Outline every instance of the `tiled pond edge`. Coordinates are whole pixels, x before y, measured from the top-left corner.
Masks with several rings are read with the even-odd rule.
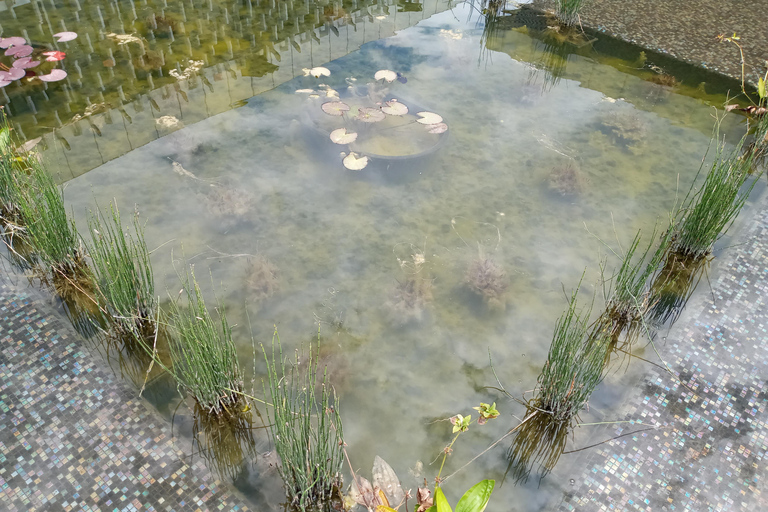
[[[652,511],[692,510],[766,510],[768,498],[762,494],[765,483],[765,456],[768,449],[768,259],[768,196],[763,194],[756,212],[743,212],[755,216],[747,219],[733,247],[726,249],[716,262],[717,277],[712,281],[712,293],[698,293],[666,338],[656,343],[661,355],[686,386],[662,370],[649,366],[648,372],[626,399],[624,410],[616,413],[614,420],[640,422],[644,425],[627,423],[597,428],[591,439],[595,443],[621,435],[625,436],[584,452],[583,463],[574,466],[586,468],[582,475],[573,475],[573,488],[555,509],[559,511],[631,510]],[[649,346],[645,357],[657,360]],[[642,431],[649,424],[661,425],[657,429]]]
[[[768,18],[768,11],[763,0],[746,0],[739,2],[723,2],[719,0],[701,0],[694,2],[670,2],[666,0],[637,0],[630,2],[621,0],[587,0],[580,14],[582,25],[653,51],[669,55],[675,58],[725,75],[737,80],[741,80],[741,62],[738,48],[732,44],[718,41],[717,35],[731,36],[735,33],[741,36],[739,42],[743,48],[747,67],[747,80],[753,84],[757,84],[757,78],[765,73],[768,56],[768,33],[765,29]],[[554,4],[553,0],[535,0],[534,5],[540,9],[550,9]]]
[[[148,511],[249,510],[238,497],[214,477],[200,458],[189,462],[189,451],[181,440],[172,437],[170,425],[137,394],[136,390],[114,376],[106,364],[88,352],[82,339],[33,292],[19,290],[6,282],[0,285],[0,464],[0,507],[5,512],[50,511]]]

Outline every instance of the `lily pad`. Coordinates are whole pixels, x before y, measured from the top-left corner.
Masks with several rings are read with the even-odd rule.
[[[338,101],[330,102],[323,103],[321,107],[324,112],[330,115],[335,116],[342,116],[345,112],[350,110],[350,107],[346,103]]]
[[[358,134],[355,132],[347,132],[346,128],[341,128],[334,130],[330,133],[330,137],[331,141],[337,144],[345,145],[354,142],[357,138]]]
[[[398,77],[397,73],[393,71],[385,69],[386,70],[380,70],[376,72],[374,76],[375,80],[384,80],[390,83],[397,79]]]
[[[421,118],[416,120],[419,124],[430,125],[442,123],[443,119],[440,115],[432,112],[423,111],[416,114]]]
[[[331,74],[330,70],[324,67],[314,67],[309,70],[309,74],[316,78],[318,78],[324,76],[330,76]]]
[[[5,87],[13,82],[12,80],[9,80],[0,76],[0,88]]]
[[[350,152],[343,160],[343,164],[347,169],[352,170],[362,170],[367,166],[369,162],[369,158],[366,156],[360,156],[358,153]]]
[[[5,53],[6,56],[13,56],[17,58],[27,57],[33,52],[33,48],[31,46],[24,44],[16,46],[13,46],[6,50]]]
[[[26,40],[22,37],[11,37],[7,38],[0,38],[0,48],[4,49],[9,48],[12,46],[18,46],[26,44]]]
[[[13,62],[12,67],[22,69],[28,69],[33,68],[39,65],[41,61],[35,61],[30,57],[25,57],[17,59]]]
[[[71,41],[77,38],[78,37],[77,33],[73,32],[61,32],[53,35],[54,39],[56,37],[58,42],[66,42]]]
[[[384,104],[380,110],[386,114],[396,116],[400,116],[404,115],[408,113],[408,107],[404,104],[399,102],[395,99],[392,99]]]
[[[380,109],[368,107],[358,108],[358,116],[354,119],[367,123],[373,123],[381,121],[386,118],[385,114]]]
[[[6,80],[11,81],[18,80],[24,77],[26,73],[24,69],[12,67],[6,71],[0,71],[0,80]]]
[[[61,69],[53,69],[50,73],[46,75],[42,75],[37,78],[45,82],[52,82],[59,81],[63,79],[67,76],[67,72]]]
[[[428,133],[435,134],[440,134],[445,132],[449,129],[446,123],[435,123],[437,124],[427,125],[428,131]]]

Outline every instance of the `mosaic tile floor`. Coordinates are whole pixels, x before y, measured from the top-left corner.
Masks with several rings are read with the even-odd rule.
[[[615,418],[634,422],[602,428],[592,436],[595,443],[619,435],[625,436],[584,453],[583,463],[575,466],[587,468],[581,476],[575,476],[574,490],[556,507],[558,511],[707,511],[768,510],[768,495],[765,495],[768,440],[768,249],[768,197],[764,196],[752,220],[747,220],[738,240],[717,259],[717,276],[712,283],[712,293],[698,293],[666,337],[657,345],[662,356],[678,378],[653,367],[626,400],[624,410]],[[641,432],[649,423],[659,427]]]
[[[0,287],[0,509],[7,512],[49,511],[176,511],[247,511],[240,499],[213,477],[201,459],[186,464],[181,441],[172,437],[167,423],[146,405],[133,388],[115,379],[109,369],[86,351],[75,333],[34,297],[5,284]]]

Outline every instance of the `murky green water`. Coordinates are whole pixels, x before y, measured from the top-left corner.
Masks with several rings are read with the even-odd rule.
[[[708,145],[716,111],[708,103],[723,99],[685,82],[677,90],[650,82],[636,62],[596,54],[589,44],[572,44],[566,56],[511,22],[488,34],[470,4],[377,4],[243,3],[234,5],[183,3],[166,8],[139,3],[82,11],[79,44],[90,34],[91,53],[80,46],[72,53],[97,69],[111,55],[116,65],[90,73],[61,87],[30,94],[36,113],[18,90],[10,104],[15,123],[28,137],[45,134],[48,162],[67,179],[65,197],[82,228],[86,208],[115,198],[124,211],[136,205],[147,226],[158,290],[178,291],[175,267],[184,254],[204,280],[208,270],[235,329],[243,366],[251,368],[252,352],[246,305],[256,343],[268,343],[275,324],[287,348],[312,340],[320,322],[322,358],[341,397],[346,439],[354,465],[367,471],[377,453],[393,465],[407,488],[434,477],[438,467],[430,465],[450,439],[450,424],[434,421],[471,410],[479,402],[498,401],[502,419],[464,435],[447,464],[449,474],[513,426],[524,409],[482,386],[496,385],[489,366],[489,352],[503,385],[516,395],[533,388],[547,352],[554,322],[566,306],[566,296],[586,269],[584,297],[596,292],[598,261],[608,253],[598,239],[625,247],[639,228],[649,234],[693,180]],[[392,69],[406,76],[408,83],[393,82],[385,92],[404,103],[440,114],[448,125],[447,139],[434,152],[419,158],[374,161],[361,172],[344,169],[339,147],[311,126],[323,100],[294,92],[324,84],[346,95],[349,82],[362,90],[378,69]],[[181,81],[137,68],[138,48],[103,37],[105,32],[129,32],[143,20],[158,12],[186,28],[171,41],[142,36],[147,46],[177,63],[182,74],[192,58],[206,62],[199,75]],[[557,470],[544,481],[498,488],[488,510],[540,510],[557,503],[578,465],[576,457],[564,456]],[[643,368],[635,363],[628,372],[609,375],[596,394],[584,421],[606,421]],[[467,285],[468,270],[478,256],[489,257],[505,272],[506,293],[489,304]],[[450,501],[480,478],[502,478],[505,442],[447,483]],[[275,474],[256,461],[234,483],[257,503],[276,503],[282,496]],[[67,126],[64,122],[90,105],[108,102],[104,112]],[[57,5],[44,15],[52,25],[75,29],[58,17],[71,6]],[[332,73],[325,79],[303,76],[301,68],[324,64]],[[722,124],[723,134],[737,138],[742,127],[731,117]],[[176,419],[182,431],[189,428],[189,413],[181,407]],[[580,429],[573,446],[585,445],[589,429]],[[305,25],[282,13],[301,11]],[[135,80],[126,80],[121,67],[136,70]],[[403,302],[403,287],[411,281],[410,296]],[[270,44],[283,55],[278,63]]]

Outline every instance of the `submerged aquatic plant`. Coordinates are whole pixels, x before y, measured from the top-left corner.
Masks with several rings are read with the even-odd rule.
[[[249,259],[247,263],[245,282],[248,293],[248,297],[256,301],[265,299],[273,295],[280,288],[279,269],[266,258],[260,255],[252,259]]]
[[[123,228],[117,204],[110,204],[110,208],[105,212],[98,211],[89,213],[88,223],[91,234],[91,241],[88,246],[96,288],[96,299],[106,321],[112,326],[115,335],[123,341],[126,345],[135,341],[151,345],[156,337],[158,326],[158,305],[155,293],[153,276],[149,253],[144,238],[144,231],[136,212],[133,219],[133,235]]]
[[[432,280],[428,278],[424,278],[417,275],[410,275],[402,282],[398,282],[392,298],[389,302],[390,309],[394,320],[403,323],[407,323],[411,321],[420,321],[432,299]]]
[[[556,166],[550,173],[547,179],[548,188],[559,195],[564,196],[578,195],[583,191],[584,185],[584,180],[580,170],[573,160],[569,160],[566,164]]]
[[[592,307],[577,311],[578,287],[571,296],[567,310],[556,323],[553,339],[546,362],[538,379],[534,397],[527,401],[527,412],[524,420],[517,428],[513,442],[508,452],[509,460],[507,472],[511,471],[515,481],[526,481],[534,465],[538,467],[543,477],[554,468],[565,448],[568,436],[577,422],[579,413],[587,404],[592,393],[603,377],[603,369],[610,344],[599,331],[590,329],[588,322]]]
[[[472,261],[469,266],[465,275],[465,281],[470,289],[484,300],[489,306],[503,309],[505,306],[505,295],[509,285],[505,271],[491,258],[480,253],[480,256]]]
[[[308,363],[300,364],[304,357],[303,349],[297,352],[293,362],[287,370],[278,334],[276,330],[273,337],[271,360],[264,354],[268,369],[268,386],[272,404],[270,418],[271,437],[281,463],[279,469],[291,507],[301,511],[314,510],[321,512],[330,512],[334,508],[332,502],[341,499],[343,451],[343,432],[338,398],[327,381],[327,371],[319,381],[317,352],[310,344]]]
[[[638,114],[633,111],[621,110],[623,111],[612,111],[601,117],[601,129],[617,143],[629,149],[638,145],[644,140],[647,133],[647,125]]]

